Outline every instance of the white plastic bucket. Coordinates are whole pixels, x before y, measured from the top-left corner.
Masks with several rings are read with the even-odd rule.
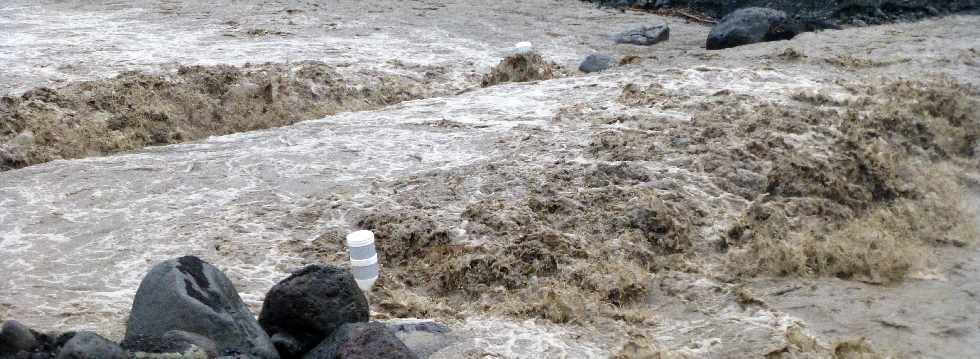
[[[351,266],[351,271],[358,286],[363,291],[369,291],[378,278],[379,272],[378,260],[374,241],[375,241],[373,233],[367,230],[361,230],[347,234],[346,243],[349,249]]]

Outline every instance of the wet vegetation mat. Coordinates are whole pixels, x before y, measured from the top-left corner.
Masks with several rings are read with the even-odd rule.
[[[343,75],[324,63],[308,61],[299,63],[235,66],[182,66],[174,71],[158,74],[127,72],[110,79],[74,83],[61,88],[39,88],[17,96],[7,96],[0,98],[0,171],[61,159],[88,157],[128,151],[148,146],[171,144],[214,136],[281,126],[345,111],[369,110],[407,100],[432,96],[431,83],[440,79],[366,72]]]
[[[897,82],[882,87],[853,89],[859,96],[843,105],[847,109],[824,120],[830,120],[827,150],[823,152],[803,151],[776,158],[768,175],[765,194],[754,201],[741,220],[730,229],[726,245],[734,248],[732,269],[737,273],[759,274],[828,275],[881,283],[900,280],[913,271],[923,269],[931,246],[965,246],[973,244],[976,238],[972,211],[964,200],[964,189],[959,176],[965,168],[976,168],[974,154],[980,122],[980,117],[970,109],[979,105],[976,89],[965,88],[945,78],[930,82]]]

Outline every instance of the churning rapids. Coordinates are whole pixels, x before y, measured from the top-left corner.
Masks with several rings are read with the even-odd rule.
[[[753,45],[717,52],[702,49],[709,28],[676,18],[598,8],[579,1],[338,1],[328,6],[312,1],[184,2],[178,1],[101,1],[81,2],[12,0],[0,7],[0,92],[19,94],[36,87],[107,78],[128,70],[167,72],[177,66],[318,60],[336,67],[342,73],[366,70],[418,77],[437,71],[444,81],[431,84],[446,95],[404,102],[374,111],[348,112],[278,128],[222,136],[108,156],[51,162],[0,173],[0,318],[14,318],[46,330],[91,329],[119,339],[140,278],[153,263],[177,256],[196,254],[226,271],[250,307],[258,309],[267,289],[306,261],[285,243],[310,243],[329,229],[354,230],[356,217],[389,204],[406,180],[431,173],[463,171],[459,198],[437,209],[437,216],[458,218],[468,204],[488,197],[484,184],[495,179],[477,168],[504,161],[530,173],[562,161],[587,165],[615,163],[589,155],[594,133],[628,126],[616,121],[562,120],[575,111],[613,117],[645,116],[660,121],[692,121],[688,107],[721,92],[782,104],[798,93],[821,93],[834,99],[848,96],[839,82],[901,77],[915,79],[944,74],[968,84],[980,85],[980,17],[959,15],[910,23],[803,34],[794,40]],[[682,310],[665,309],[654,332],[662,345],[699,356],[778,346],[789,326],[809,319],[797,307],[847,304],[814,296],[803,304],[744,311],[735,303],[696,303],[719,307],[716,317],[692,316]],[[626,339],[598,334],[589,328],[471,313],[453,327],[467,338],[441,354],[447,357],[476,348],[508,357],[559,355],[589,357],[614,355]],[[639,56],[643,62],[596,74],[571,74],[550,80],[479,88],[479,78],[519,41],[530,41],[543,56],[569,70],[592,51]],[[656,178],[676,182],[678,190],[706,205],[715,223],[699,229],[705,238],[718,238],[749,201],[710,187],[707,175],[680,157],[643,162],[642,166]],[[905,336],[842,325],[845,333],[815,332],[820,341],[857,333],[900,352],[916,353],[909,345],[950,346],[915,355],[956,354],[979,350],[980,329],[946,342],[941,338],[907,340]],[[658,85],[684,99],[674,107],[630,107],[617,100],[626,84]],[[608,36],[639,24],[670,23],[671,41],[651,47],[614,45]],[[960,310],[969,304],[921,302],[895,306],[915,317]],[[880,65],[846,68],[829,60],[844,57],[874,58]],[[476,243],[460,225],[451,231],[454,244]],[[788,47],[804,52],[810,60],[784,61],[779,58]],[[948,323],[924,324],[938,327],[911,327],[908,337],[923,335]],[[973,271],[972,280],[948,282],[975,291],[980,275]],[[961,320],[980,324],[975,301]],[[690,290],[725,286],[703,277]],[[975,264],[978,256],[973,251],[957,260]],[[652,297],[650,306],[667,305]]]

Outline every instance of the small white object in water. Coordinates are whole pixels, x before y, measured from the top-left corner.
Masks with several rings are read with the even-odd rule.
[[[514,49],[515,47],[515,53],[520,54],[525,54],[531,52],[532,48],[532,46],[531,42],[523,41],[525,42],[520,42],[516,44],[515,43]]]
[[[369,291],[373,286],[378,277],[379,271],[378,260],[374,242],[375,240],[373,232],[366,230],[361,230],[350,233],[346,237],[346,243],[349,249],[351,268],[354,278],[359,288],[363,291]]]

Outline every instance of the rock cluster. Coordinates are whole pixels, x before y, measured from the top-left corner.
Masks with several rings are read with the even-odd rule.
[[[898,21],[905,21],[980,8],[980,0],[832,0],[810,1],[788,0],[586,0],[600,5],[627,8],[637,8],[651,10],[680,10],[693,12],[714,18],[721,18],[737,10],[749,7],[766,7],[785,12],[791,17],[799,19],[806,23],[821,27],[830,24],[852,24],[858,21],[868,24],[877,24]]]
[[[927,0],[834,0],[813,2],[786,0],[585,0],[605,6],[654,10],[680,11],[687,16],[708,23],[714,23],[713,19],[718,19],[705,43],[708,50],[722,49],[760,42],[790,39],[803,32],[831,29],[839,29],[843,25],[862,26],[915,19],[972,10],[980,8],[980,0],[953,0],[940,2]],[[666,24],[629,30],[613,36],[613,40],[620,44],[652,45],[669,39],[669,29]],[[692,12],[701,16],[691,15],[687,12]]]
[[[39,333],[14,320],[4,321],[0,327],[0,359],[41,359],[208,358],[294,359],[417,358],[416,354],[390,329],[382,323],[370,322],[367,298],[358,287],[349,271],[331,266],[311,265],[297,271],[273,287],[267,295],[258,320],[242,301],[231,281],[216,267],[192,255],[157,263],[145,276],[136,294],[123,341],[118,344],[91,332],[70,332],[58,335]]]

